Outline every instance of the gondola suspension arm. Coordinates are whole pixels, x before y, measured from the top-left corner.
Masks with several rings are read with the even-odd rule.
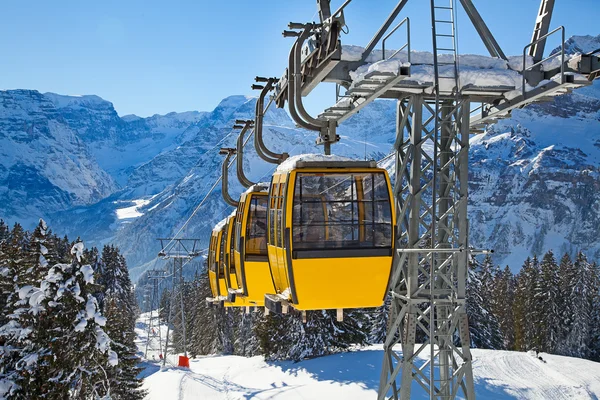
[[[232,155],[236,154],[236,149],[232,148],[222,148],[218,153],[222,155],[226,155],[225,159],[222,165],[222,196],[225,202],[229,205],[234,207],[238,207],[238,202],[231,197],[228,192],[228,170],[230,159]]]
[[[287,73],[288,77],[287,94],[290,114],[297,124],[306,129],[319,132],[320,134],[317,144],[324,144],[325,154],[330,154],[330,145],[338,140],[336,133],[337,122],[316,119],[309,115],[305,109],[302,101],[301,90],[302,79],[301,70],[301,50],[304,43],[318,25],[316,24],[298,24],[290,23],[290,29],[302,29],[302,32],[292,31],[283,31],[284,37],[297,37],[297,38],[290,52]]]
[[[246,177],[244,172],[243,165],[243,160],[244,138],[246,133],[249,129],[253,127],[253,121],[249,120],[236,120],[236,125],[232,128],[237,129],[241,129],[240,133],[239,133],[236,145],[237,151],[236,170],[238,179],[241,184],[246,188],[247,188],[255,184],[251,181]]]
[[[267,94],[273,89],[273,85],[277,82],[277,78],[269,78],[255,77],[256,82],[264,82],[265,86],[259,85],[252,85],[252,89],[261,89],[261,92],[257,101],[255,115],[254,142],[257,153],[261,159],[270,163],[279,164],[290,156],[286,153],[276,153],[268,149],[263,140],[263,123],[265,112],[264,105]]]

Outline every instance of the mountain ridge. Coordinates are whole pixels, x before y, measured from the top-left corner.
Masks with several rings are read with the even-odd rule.
[[[218,153],[218,147],[234,147],[237,134],[231,128],[236,119],[253,119],[256,99],[241,95],[228,96],[209,112],[187,111],[143,118],[131,115],[119,117],[111,102],[94,95],[68,96],[29,90],[0,91],[0,217],[32,224],[41,216],[48,219],[49,224],[74,237],[81,236],[89,245],[115,244],[121,248],[134,272],[139,274],[154,258],[159,249],[155,237],[174,235],[220,175],[222,158]],[[600,190],[600,83],[555,98],[553,102],[532,105],[513,112],[511,117],[489,126],[485,133],[471,138],[470,167],[470,241],[473,246],[496,249],[495,260],[516,270],[527,256],[541,253],[552,247],[557,252],[586,251],[591,259],[600,259],[600,201],[595,194]],[[343,123],[337,130],[342,140],[333,147],[333,153],[360,159],[381,159],[391,153],[395,136],[395,101],[377,100]],[[270,149],[291,154],[318,153],[323,150],[315,145],[316,133],[297,128],[285,110],[270,107],[265,116],[263,137]],[[213,225],[231,210],[221,199],[218,185],[182,234],[206,239]],[[251,141],[245,152],[244,168],[252,181],[266,180],[274,167],[258,158]],[[600,41],[599,37],[586,37],[585,46],[574,40],[567,43],[570,51],[582,51]],[[243,190],[231,168],[230,191],[234,198]],[[392,159],[385,164],[393,172]]]

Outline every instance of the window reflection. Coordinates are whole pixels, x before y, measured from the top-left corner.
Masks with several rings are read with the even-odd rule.
[[[357,173],[353,174],[333,173],[297,173],[295,186],[293,214],[293,240],[295,249],[345,248],[390,248],[392,228],[391,207],[385,175],[381,173]]]
[[[257,255],[266,256],[267,254],[266,234],[267,222],[267,210],[268,196],[252,196],[250,206],[248,217],[246,237],[246,255]]]

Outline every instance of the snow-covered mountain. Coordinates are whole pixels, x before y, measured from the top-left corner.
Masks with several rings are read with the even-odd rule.
[[[135,170],[130,179],[130,183],[135,183],[138,179],[143,182],[158,182],[166,188],[149,199],[142,193],[135,193],[131,199],[138,201],[138,217],[130,219],[127,224],[121,224],[114,239],[132,266],[143,266],[132,270],[132,275],[136,276],[146,263],[152,260],[159,249],[156,238],[174,235],[220,176],[223,157],[218,154],[218,148],[235,146],[236,132],[232,133],[231,128],[235,119],[253,119],[256,99],[242,96],[232,96],[225,99],[210,113],[205,116],[194,126],[198,134],[183,145],[165,152]],[[390,102],[378,102],[339,130],[342,140],[335,148],[335,153],[360,158],[380,158],[389,153],[394,135],[394,126],[386,126],[385,121],[393,120],[396,106]],[[286,151],[291,154],[313,153],[323,151],[314,144],[316,137],[315,133],[296,128],[285,111],[271,107],[265,116],[264,127],[264,136],[268,146],[278,152]],[[232,210],[223,203],[219,184],[181,234],[185,236],[203,239],[202,244],[207,245],[206,239],[215,224]],[[248,146],[243,162],[248,176],[254,182],[268,180],[275,166],[263,162],[254,151],[253,146]],[[234,197],[243,191],[232,167],[230,192]],[[98,213],[83,225],[95,224],[102,213],[106,219],[106,210]],[[112,224],[119,225],[117,215],[113,212],[104,225]],[[74,215],[78,210],[59,217],[65,222],[75,220]],[[365,128],[373,124],[376,128],[367,138]],[[103,207],[111,207],[112,199],[103,202]],[[134,206],[132,202],[119,207],[124,208]]]
[[[42,215],[56,231],[83,237],[90,246],[113,241],[124,252],[135,277],[153,260],[159,248],[156,238],[175,235],[220,175],[222,158],[217,149],[235,146],[236,133],[231,130],[234,119],[253,119],[256,99],[243,96],[229,96],[210,112],[173,113],[145,118],[134,116],[119,117],[111,103],[96,96],[65,96],[28,90],[0,91],[0,218],[32,222]],[[510,264],[515,271],[526,257],[553,248],[556,252],[584,250],[591,259],[600,260],[600,81],[591,86],[555,99],[552,103],[531,106],[512,112],[512,117],[489,127],[486,133],[471,139],[470,208],[470,240],[475,247],[494,248],[497,263]],[[338,131],[343,139],[332,147],[335,154],[359,158],[380,159],[390,153],[395,136],[395,102],[382,100],[373,103],[342,124]],[[322,152],[314,143],[317,134],[297,128],[284,110],[271,107],[265,117],[264,136],[269,148],[294,154]],[[202,239],[205,247],[211,227],[231,210],[221,199],[218,186],[197,211],[181,234]],[[244,165],[250,180],[267,181],[274,167],[259,159],[250,143],[245,153]],[[600,44],[599,37],[574,37],[567,43],[570,52],[583,51]],[[234,197],[242,191],[232,167],[230,192]]]
[[[474,245],[492,247],[496,252],[496,259],[517,269],[525,256],[544,252],[551,248],[558,254],[584,250],[591,259],[600,260],[600,151],[600,82],[595,82],[593,86],[581,89],[572,94],[556,98],[554,102],[530,106],[525,109],[513,111],[512,118],[500,122],[488,129],[487,133],[472,139],[470,186],[470,238]]]
[[[90,205],[109,195],[117,189],[117,185],[113,178],[94,160],[80,135],[68,124],[51,98],[31,90],[0,91],[0,216],[14,220],[20,220],[25,223],[36,221],[39,216],[81,205]]]
[[[192,125],[200,120],[203,114],[196,111],[180,113],[170,113],[166,115],[157,115],[147,118],[142,118],[131,115],[120,118],[111,103],[96,96],[65,96],[46,92],[43,96],[50,100],[66,123],[86,144],[92,155],[101,167],[106,171],[122,186],[129,185],[128,178],[137,167],[153,158],[162,152],[172,148],[186,140],[186,132]]]

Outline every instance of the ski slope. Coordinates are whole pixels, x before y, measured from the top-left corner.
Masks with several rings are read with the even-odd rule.
[[[150,350],[148,358],[156,360],[144,362],[144,388],[148,390],[147,400],[179,399],[183,400],[262,399],[290,400],[295,399],[375,399],[383,354],[382,345],[373,345],[353,351],[299,362],[267,362],[260,356],[248,358],[237,356],[206,356],[190,360],[190,370],[167,365],[164,369],[156,362],[157,356]],[[538,360],[533,353],[473,349],[476,396],[480,399],[536,399],[543,400],[566,399],[600,399],[600,363],[560,356],[540,354],[544,361]],[[143,352],[146,343],[144,325],[140,323],[137,330],[139,347]],[[429,398],[421,388],[414,384],[412,398],[423,399]],[[168,361],[175,363],[175,358],[168,357]],[[157,344],[152,342],[150,348],[157,348]],[[417,361],[422,364],[427,360],[423,358]]]

